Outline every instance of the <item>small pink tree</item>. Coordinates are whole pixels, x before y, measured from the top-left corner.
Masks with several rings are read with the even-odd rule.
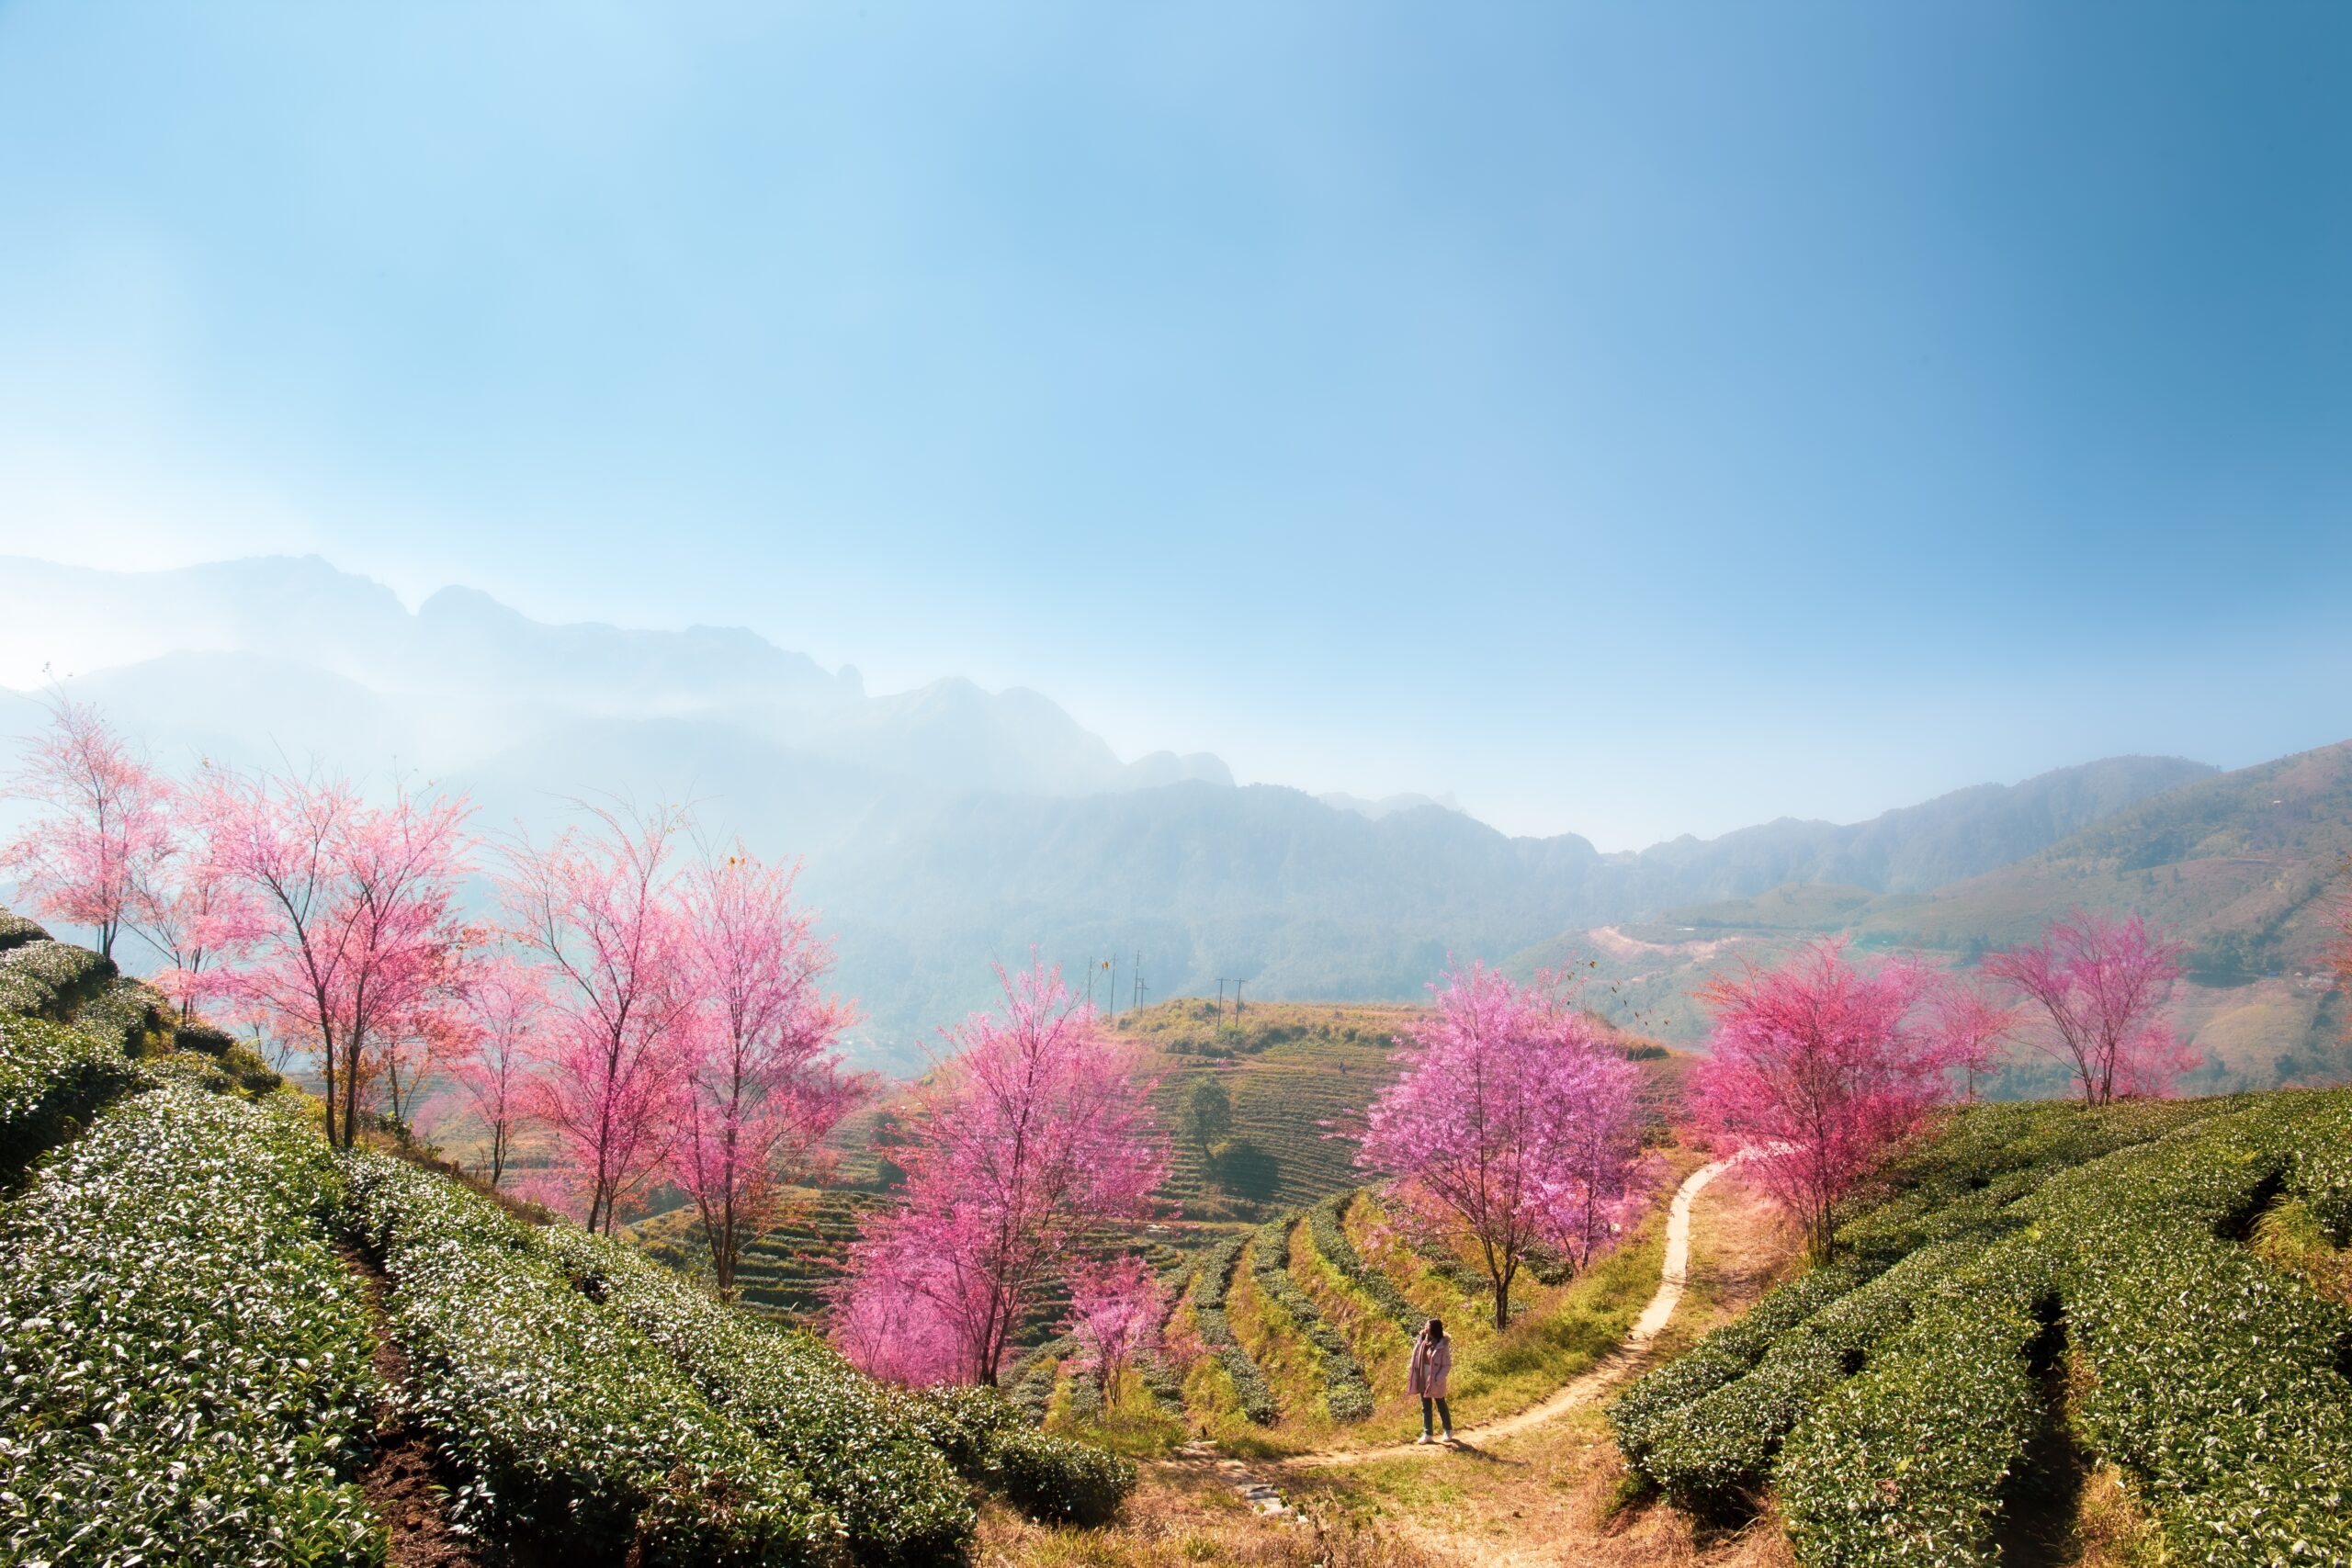
[[[1435,1006],[1404,1042],[1402,1075],[1375,1099],[1368,1113],[1358,1164],[1388,1176],[1390,1201],[1440,1235],[1476,1247],[1492,1284],[1496,1327],[1508,1326],[1511,1288],[1532,1248],[1548,1247],[1579,1267],[1605,1244],[1626,1194],[1634,1140],[1636,1070],[1555,983],[1522,990],[1499,974],[1475,964],[1435,988]]]
[[[164,966],[152,979],[179,1008],[183,1022],[190,1019],[199,1002],[216,999],[234,1008],[228,977],[262,939],[267,925],[264,910],[253,889],[214,843],[215,829],[231,818],[230,778],[207,765],[193,784],[175,787],[172,798],[175,846],[170,854],[152,859],[141,870],[126,924],[161,956]],[[257,1027],[266,1021],[257,1015],[252,1020]]]
[[[1072,1004],[1058,973],[1040,966],[1004,980],[1003,1015],[977,1015],[948,1037],[956,1049],[913,1093],[900,1159],[907,1171],[900,1207],[871,1222],[852,1250],[849,1269],[837,1297],[837,1342],[876,1375],[904,1376],[910,1357],[875,1357],[874,1325],[909,1325],[935,1359],[914,1359],[914,1380],[994,1383],[1015,1330],[1085,1229],[1144,1214],[1169,1159],[1128,1050],[1102,1032],[1091,1009]]]
[[[35,802],[41,811],[33,825],[0,852],[0,866],[19,880],[33,911],[48,919],[92,928],[99,953],[111,959],[115,942],[136,914],[140,888],[174,848],[170,785],[121,739],[91,705],[74,702],[60,692],[45,701],[48,722],[4,787],[7,794]]]
[[[1927,995],[1928,1024],[1938,1039],[1948,1067],[1962,1074],[1965,1098],[1973,1102],[1979,1096],[1979,1080],[1996,1071],[2004,1058],[2006,1047],[2018,1025],[2019,1008],[1992,996],[1980,980],[1945,974],[1938,976]]]
[[[588,1228],[608,1232],[664,1167],[673,1145],[686,1061],[695,1024],[691,930],[669,886],[669,862],[684,817],[666,807],[641,815],[588,807],[589,829],[567,829],[544,848],[518,840],[499,884],[511,935],[545,967],[549,1024],[539,1047],[533,1111],[551,1128],[582,1193]]]
[[[1719,1145],[1753,1156],[1764,1184],[1802,1226],[1814,1257],[1826,1257],[1830,1249],[1835,1205],[1876,1168],[1893,1145],[1912,1134],[1948,1092],[1948,1062],[1940,1038],[1915,1017],[1931,983],[1923,969],[1901,961],[1865,970],[1846,963],[1839,942],[1810,947],[1780,967],[1714,979],[1701,993],[1715,1018],[1709,1059],[1695,1073],[1694,1115]]]
[[[380,1051],[438,1023],[464,989],[463,964],[476,935],[455,913],[458,883],[469,868],[463,798],[415,795],[401,786],[384,806],[369,806],[345,779],[290,774],[226,780],[211,806],[210,852],[252,900],[257,916],[249,962],[226,981],[247,1006],[274,1020],[281,1033],[311,1043],[321,1054],[328,1139],[346,1148],[356,1141],[362,1080],[380,1068]]]
[[[480,965],[470,979],[463,1005],[468,1044],[454,1063],[452,1075],[463,1101],[483,1126],[488,1139],[484,1171],[491,1189],[498,1190],[533,1092],[527,1073],[534,1043],[548,1014],[548,1003],[539,973],[509,955],[501,955]]]
[[[782,1183],[805,1172],[816,1159],[821,1140],[866,1089],[845,1074],[833,1044],[849,1018],[849,1010],[819,988],[831,953],[792,901],[793,868],[764,865],[739,845],[733,853],[696,868],[685,897],[693,942],[692,976],[702,1011],[688,1062],[681,1126],[672,1161],[672,1176],[695,1203],[708,1244],[718,1291],[730,1294],[742,1246],[772,1223]]]
[[[1071,1365],[1074,1371],[1091,1373],[1106,1408],[1114,1402],[1126,1370],[1159,1349],[1170,1305],[1167,1291],[1141,1258],[1128,1253],[1103,1262],[1078,1262],[1065,1270],[1071,1301],[1062,1326],[1080,1347]]]
[[[2137,915],[2120,923],[2079,909],[2045,928],[2041,940],[1985,959],[1984,969],[2040,1008],[2048,1027],[2034,1037],[2038,1046],[2069,1066],[2087,1105],[2106,1104],[2120,1095],[2159,1095],[2168,1092],[2175,1078],[2194,1065],[2194,1058],[2164,1021],[2163,1010],[2180,971],[2180,946],[2153,932]]]

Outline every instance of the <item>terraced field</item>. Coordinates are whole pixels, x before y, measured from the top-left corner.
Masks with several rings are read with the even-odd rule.
[[[904,1568],[965,1557],[982,1490],[1044,1522],[1100,1523],[1135,1485],[1134,1467],[1095,1447],[1039,1432],[995,1391],[912,1394],[867,1381],[820,1341],[723,1305],[634,1253],[469,1189],[405,1146],[330,1150],[318,1106],[211,1029],[176,1026],[159,996],[0,914],[0,1562],[103,1564],[302,1562],[333,1568],[562,1560],[591,1568],[725,1563],[763,1568]]]
[[[2104,1480],[2150,1560],[2220,1565],[2352,1562],[2352,1090],[2086,1109],[2065,1103],[1974,1107],[1898,1170],[1899,1195],[1852,1218],[1838,1233],[1838,1258],[1766,1297],[1752,1313],[1629,1389],[1611,1413],[1622,1450],[1636,1473],[1689,1510],[1724,1521],[1776,1506],[1802,1562],[1842,1565],[2071,1561],[2086,1494]]]

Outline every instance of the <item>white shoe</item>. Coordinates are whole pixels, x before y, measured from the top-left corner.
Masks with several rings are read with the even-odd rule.
[[[1429,1433],[1423,1433],[1414,1440],[1415,1446],[1430,1445],[1436,1441]]]

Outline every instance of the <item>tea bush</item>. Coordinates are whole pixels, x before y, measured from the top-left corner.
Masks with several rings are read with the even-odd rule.
[[[368,1441],[379,1395],[367,1308],[347,1269],[327,1247],[321,1209],[334,1197],[334,1171],[322,1145],[288,1115],[171,1081],[110,1106],[0,1216],[0,1559],[28,1563],[370,1564],[383,1560],[385,1537],[348,1475]]]
[[[1324,1382],[1327,1406],[1334,1421],[1355,1422],[1370,1416],[1374,1407],[1373,1394],[1363,1368],[1339,1331],[1329,1324],[1289,1273],[1291,1233],[1300,1215],[1295,1212],[1267,1223],[1255,1233],[1255,1280],[1261,1290],[1287,1312],[1315,1350]]]
[[[1229,1376],[1243,1415],[1255,1425],[1272,1425],[1279,1417],[1279,1405],[1259,1368],[1234,1335],[1225,1309],[1226,1292],[1246,1239],[1238,1237],[1217,1244],[1204,1252],[1193,1278],[1193,1297],[1195,1323],[1200,1337]]]
[[[798,1331],[780,1328],[718,1303],[625,1247],[560,1224],[541,1232],[567,1277],[661,1348],[712,1404],[740,1419],[806,1478],[814,1495],[842,1518],[851,1551],[862,1563],[917,1564],[950,1559],[964,1548],[976,1518],[967,1492],[900,1397],[866,1378],[828,1346]]]
[[[547,1550],[654,1565],[828,1563],[842,1556],[842,1525],[789,1464],[736,1417],[715,1409],[651,1339],[572,1287],[535,1232],[473,1192],[390,1156],[363,1151],[346,1158],[354,1230],[390,1278],[389,1326],[411,1365],[404,1404],[466,1481],[451,1496],[452,1517],[464,1528],[525,1531]]]
[[[1747,1319],[1635,1385],[1611,1413],[1636,1471],[1688,1498],[1758,1489],[1759,1429],[1787,1434],[1770,1475],[1802,1562],[1839,1566],[1994,1562],[2001,1503],[2040,1425],[2066,1421],[2091,1455],[2116,1466],[2179,1562],[2221,1565],[2352,1562],[2352,1314],[2245,1244],[2268,1205],[2290,1193],[2316,1213],[2346,1196],[2352,1095],[2289,1091],[2185,1106],[1999,1108],[1961,1118],[1951,1138],[1909,1161],[1919,1185],[1838,1233],[1881,1256],[1907,1240],[1916,1249],[1863,1285],[1849,1282],[1872,1264],[1857,1259],[1776,1292]],[[2072,1409],[2052,1408],[2038,1364],[2061,1335],[2081,1371]],[[1889,1330],[1866,1346],[1846,1333],[1881,1301]]]
[[[1362,1293],[1408,1337],[1419,1334],[1424,1319],[1384,1272],[1367,1268],[1345,1231],[1343,1221],[1347,1207],[1355,1196],[1355,1190],[1332,1194],[1308,1210],[1308,1226],[1314,1245],[1328,1264],[1348,1283]]]
[[[119,1048],[84,1032],[36,1018],[0,1012],[0,1180],[5,1180],[41,1152],[62,1139],[74,1126],[131,1080],[133,1068]]]
[[[98,992],[118,973],[113,963],[86,949],[45,939],[36,939],[0,952],[0,1010],[68,1021],[78,1005]]]
[[[925,1437],[967,1481],[997,1492],[1035,1517],[1055,1522],[1094,1524],[1107,1519],[1133,1490],[1137,1477],[1133,1462],[1087,1444],[1035,1430],[1010,1400],[995,1388],[940,1387],[906,1395],[911,1416]]]
[[[0,908],[0,951],[13,949],[32,942],[50,940],[50,934],[44,928],[32,920],[5,908]]]

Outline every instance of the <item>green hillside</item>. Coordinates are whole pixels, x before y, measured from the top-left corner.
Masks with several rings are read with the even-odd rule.
[[[402,1145],[336,1152],[321,1137],[319,1108],[212,1029],[174,1026],[159,995],[17,919],[0,918],[0,1561],[29,1563],[354,1564],[569,1561],[588,1564],[913,1564],[955,1560],[972,1539],[977,1486],[1048,1520],[1101,1520],[1134,1484],[1133,1468],[1091,1447],[1037,1432],[997,1394],[912,1395],[866,1380],[821,1341],[722,1304],[631,1251],[472,1189]]]
[[[2151,1538],[2131,1561],[2225,1564],[2352,1562],[2352,1092],[2332,1090],[2088,1109],[2067,1103],[1972,1107],[1894,1170],[1893,1195],[1851,1215],[1838,1234],[1837,1255],[1627,1390],[1611,1410],[1620,1447],[1640,1480],[1720,1525],[1775,1512],[1805,1565],[2075,1562],[2093,1482],[2120,1485],[2126,1537]]]
[[[1753,897],[1679,909],[1652,920],[1576,932],[1518,954],[1511,966],[1524,970],[1580,954],[1599,960],[1597,996],[1622,1020],[1665,1039],[1697,1042],[1706,1024],[1690,994],[1710,976],[1746,961],[1770,964],[1804,941],[1842,934],[1867,950],[1918,952],[1960,964],[2033,936],[2047,920],[2073,908],[2143,915],[2188,946],[2188,978],[2174,995],[2173,1021],[2207,1061],[2188,1086],[2206,1092],[2352,1078],[2346,1002],[2324,962],[2327,891],[2352,858],[2352,741],[2239,771],[2196,780],[2122,808],[2017,863],[1921,894],[1873,895],[1851,886],[1793,883]],[[2023,1095],[2051,1091],[2056,1078],[2026,1061],[2007,1088]]]

